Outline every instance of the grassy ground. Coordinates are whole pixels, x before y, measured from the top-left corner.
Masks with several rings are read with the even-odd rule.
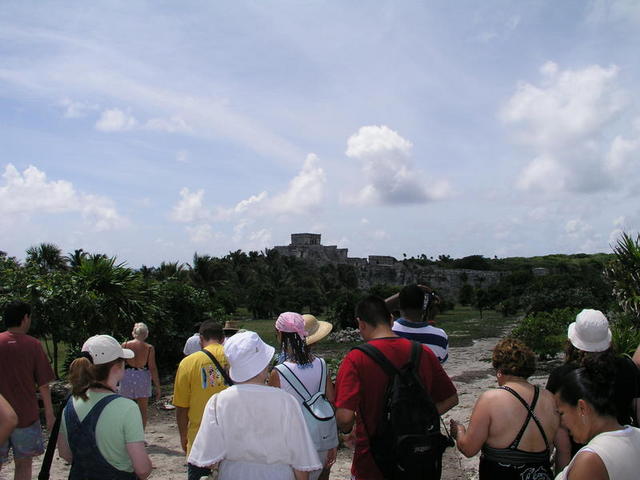
[[[451,346],[466,346],[471,345],[474,339],[500,336],[512,327],[516,321],[516,317],[505,317],[497,311],[483,311],[482,320],[478,310],[462,306],[456,306],[456,308],[441,314],[437,318],[437,326],[444,329],[448,335]],[[358,343],[340,343],[324,340],[314,346],[314,351],[325,358],[334,372],[336,367],[347,352]],[[265,342],[277,347],[273,320],[246,320],[242,322],[243,328],[257,332]]]

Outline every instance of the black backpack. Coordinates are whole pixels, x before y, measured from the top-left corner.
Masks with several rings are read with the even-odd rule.
[[[420,380],[419,369],[422,345],[412,341],[411,357],[409,362],[399,370],[376,348],[369,343],[354,347],[372,358],[385,372],[389,377],[384,399],[382,416],[373,435],[368,434],[371,452],[376,464],[386,480],[416,479],[427,480],[439,480],[441,477],[443,453],[447,446],[452,446],[454,441],[440,432],[440,417],[433,401]]]

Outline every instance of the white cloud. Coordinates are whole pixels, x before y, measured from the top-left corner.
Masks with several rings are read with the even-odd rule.
[[[543,78],[540,87],[527,82],[521,82],[517,87],[516,92],[505,105],[500,114],[501,118],[505,123],[519,126],[518,139],[523,143],[531,145],[539,149],[547,149],[563,147],[594,134],[606,124],[624,105],[624,97],[615,84],[619,69],[615,66],[604,68],[598,65],[592,65],[581,70],[568,70],[560,71],[558,65],[552,62],[547,62],[540,69]]]
[[[114,132],[130,130],[137,126],[137,122],[135,118],[128,113],[116,108],[103,111],[100,117],[95,124],[95,128],[100,131],[107,132]]]
[[[79,118],[84,117],[90,112],[98,109],[99,107],[96,105],[90,105],[82,102],[74,101],[68,98],[64,98],[60,103],[61,106],[65,108],[63,116],[65,118]]]
[[[422,203],[446,197],[450,194],[450,185],[445,181],[441,180],[432,182],[430,186],[424,177],[424,173],[414,167],[411,157],[412,143],[402,137],[396,132],[385,126],[364,126],[355,134],[348,138],[346,156],[360,161],[364,178],[367,183],[357,194],[346,198],[347,202],[362,204],[393,204]]]
[[[625,93],[617,85],[618,68],[614,66],[604,68],[598,65],[592,65],[579,70],[562,70],[555,62],[547,62],[540,67],[542,78],[540,85],[522,82],[500,112],[500,117],[505,124],[513,126],[517,142],[532,150],[534,157],[521,171],[515,183],[522,190],[553,192],[571,191],[588,193],[606,189],[624,183],[627,179],[618,173],[632,163],[634,152],[640,148],[640,138],[631,140],[615,133],[622,128],[620,112],[629,107]]]
[[[213,229],[212,225],[206,224],[198,224],[196,225],[187,227],[187,231],[191,242],[201,244],[210,242],[216,238],[217,236]]]
[[[193,223],[203,221],[227,221],[243,219],[236,227],[236,237],[237,239],[246,225],[247,218],[263,218],[267,216],[288,214],[295,215],[302,215],[313,211],[322,205],[326,178],[323,170],[319,165],[319,161],[316,155],[309,153],[300,172],[290,181],[288,187],[282,192],[272,197],[266,190],[242,200],[232,207],[219,206],[212,208],[205,206],[204,198],[205,194],[204,189],[193,191],[186,187],[182,188],[180,192],[180,199],[170,212],[169,217],[175,221],[185,223]]]
[[[187,151],[185,150],[181,150],[177,152],[176,157],[176,161],[180,163],[189,163],[189,156]]]
[[[127,224],[127,220],[120,216],[110,199],[97,195],[78,193],[71,182],[63,180],[48,181],[45,173],[34,166],[30,166],[21,173],[12,165],[8,163],[2,176],[3,184],[0,188],[0,214],[18,217],[39,214],[57,214],[71,212],[78,212],[89,222],[95,231],[103,231],[121,228]]]
[[[583,235],[588,232],[593,228],[583,221],[579,219],[571,219],[565,223],[565,233],[571,236],[579,236]]]
[[[169,118],[152,118],[146,122],[144,128],[150,130],[155,130],[170,133],[188,133],[192,132],[192,129],[182,117],[176,115]]]
[[[270,210],[282,214],[303,214],[318,208],[322,203],[326,178],[323,170],[319,165],[318,157],[314,154],[309,154],[306,159],[300,172],[290,182],[287,189],[280,194],[276,195],[270,203]]]
[[[209,218],[210,214],[209,210],[205,208],[203,204],[204,190],[202,189],[192,192],[186,186],[180,190],[180,200],[173,208],[169,215],[171,219],[178,222],[189,223],[200,220]]]

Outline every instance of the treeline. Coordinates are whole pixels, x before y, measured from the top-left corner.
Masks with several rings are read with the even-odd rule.
[[[47,339],[57,371],[58,347],[76,349],[88,336],[98,333],[109,333],[120,339],[128,336],[134,322],[143,321],[150,326],[155,343],[162,347],[162,361],[172,363],[181,357],[182,340],[193,333],[193,324],[207,318],[222,320],[235,317],[260,319],[273,318],[282,311],[293,310],[322,315],[338,327],[353,326],[354,304],[364,295],[370,293],[385,297],[397,291],[401,286],[377,285],[366,291],[359,289],[356,269],[349,265],[315,265],[293,257],[281,256],[274,250],[244,252],[239,250],[222,257],[195,254],[191,263],[163,262],[158,266],[133,269],[103,254],[86,252],[80,249],[64,255],[57,246],[45,243],[28,249],[24,263],[0,251],[0,308],[8,301],[18,297],[34,305],[33,333]],[[504,272],[499,283],[489,287],[465,284],[458,298],[443,298],[442,309],[450,308],[457,303],[476,306],[479,310],[494,309],[508,315],[523,313],[530,319],[544,311],[549,314],[564,308],[595,308],[605,311],[622,312],[630,318],[632,327],[640,325],[640,240],[624,235],[612,255],[552,255],[543,257],[491,259],[476,255],[454,260],[445,255],[434,261],[456,268],[482,269],[482,265]],[[433,261],[424,256],[405,259],[407,263]],[[533,268],[546,268],[547,275],[535,276]]]

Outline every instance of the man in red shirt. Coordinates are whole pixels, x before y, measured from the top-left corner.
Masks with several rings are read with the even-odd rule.
[[[383,480],[382,474],[376,465],[369,449],[369,436],[375,434],[377,426],[382,414],[384,395],[389,378],[382,368],[364,353],[358,350],[352,350],[347,354],[338,371],[336,383],[336,419],[341,432],[350,432],[355,427],[355,448],[351,472],[353,480]],[[382,352],[393,365],[400,368],[410,360],[412,342],[394,334],[391,328],[392,318],[383,300],[371,295],[359,303],[356,309],[356,315],[361,336]],[[424,386],[435,404],[440,415],[457,405],[458,399],[456,389],[435,355],[429,348],[423,346],[420,364],[420,377]]]
[[[9,403],[17,415],[18,419],[17,427],[12,433],[7,441],[0,445],[0,468],[7,462],[9,449],[12,449],[15,465],[14,480],[28,480],[32,478],[32,458],[43,453],[44,449],[39,416],[39,409],[36,393],[37,388],[44,405],[45,415],[48,430],[51,431],[55,418],[48,384],[54,379],[54,374],[40,342],[27,334],[31,324],[31,307],[23,302],[15,301],[8,304],[4,313],[4,320],[7,331],[0,333],[0,393]]]

